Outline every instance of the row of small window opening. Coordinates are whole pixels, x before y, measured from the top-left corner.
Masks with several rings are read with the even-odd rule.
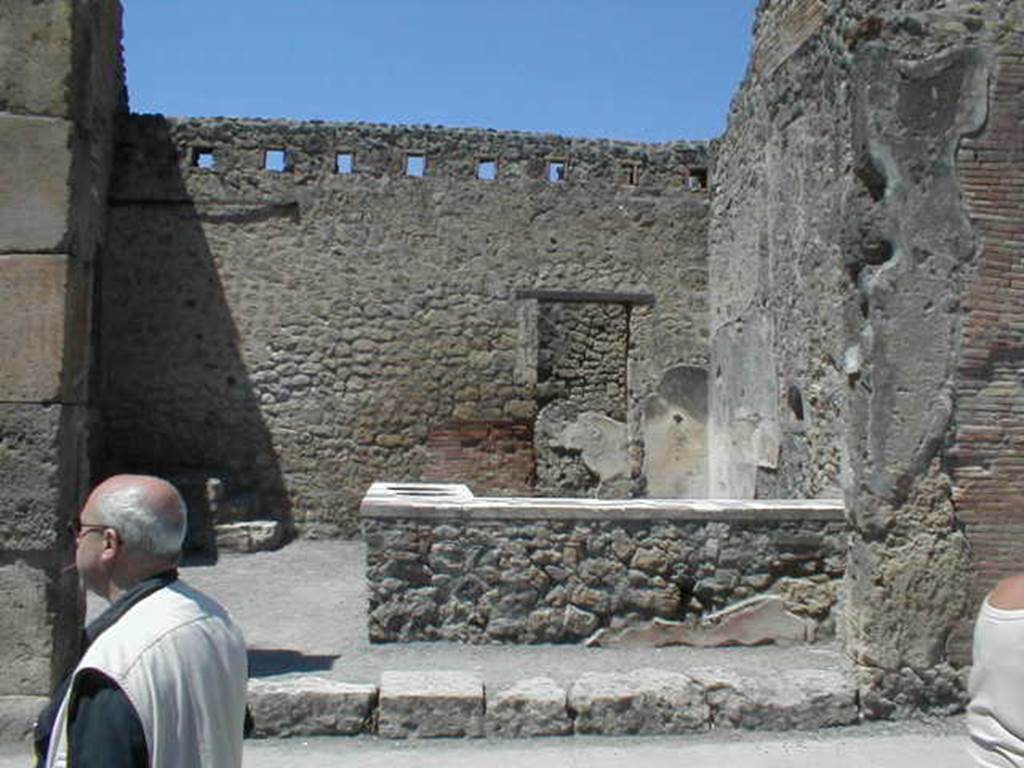
[[[279,173],[289,171],[289,160],[287,151],[282,149],[266,149],[263,154],[263,170]],[[404,175],[410,177],[424,177],[426,170],[426,156],[421,154],[408,154],[404,156],[403,169]],[[559,159],[552,159],[547,162],[544,178],[549,182],[556,183],[565,181],[567,173],[567,162]],[[215,160],[213,150],[208,148],[195,148],[192,153],[191,166],[211,170],[215,169]],[[335,154],[335,173],[348,176],[354,172],[355,155],[350,152],[340,152]],[[497,178],[497,161],[490,159],[478,160],[475,175],[477,179],[490,181]],[[640,177],[640,165],[635,163],[623,163],[622,168],[624,180],[631,185],[638,185]],[[706,184],[706,177],[702,171],[693,171],[687,180],[688,187],[700,189]]]

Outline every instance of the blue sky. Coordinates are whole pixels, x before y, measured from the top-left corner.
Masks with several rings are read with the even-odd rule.
[[[748,63],[754,0],[125,0],[125,55],[131,108],[137,112],[159,112],[173,116],[229,116],[474,126],[644,141],[713,138],[724,130],[728,106]]]

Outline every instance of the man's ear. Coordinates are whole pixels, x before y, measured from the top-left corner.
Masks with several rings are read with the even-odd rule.
[[[123,545],[120,535],[117,531],[111,528],[105,528],[102,533],[104,545],[102,555],[103,558],[112,558],[121,552]]]

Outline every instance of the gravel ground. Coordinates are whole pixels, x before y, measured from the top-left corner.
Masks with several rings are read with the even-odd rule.
[[[720,731],[676,737],[560,737],[517,741],[494,739],[439,739],[424,741],[392,741],[366,737],[246,741],[243,764],[247,768],[291,768],[295,766],[383,768],[618,768],[624,765],[642,765],[646,768],[720,768],[725,765],[746,768],[961,768],[971,765],[965,754],[962,718],[919,722],[878,723],[806,733],[780,733]],[[28,765],[28,744],[0,744],[0,768],[13,768]]]

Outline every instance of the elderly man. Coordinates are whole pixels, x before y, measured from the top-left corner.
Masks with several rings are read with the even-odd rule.
[[[37,725],[37,751],[43,766],[139,766],[192,768],[241,766],[247,671],[245,643],[241,634],[221,605],[178,580],[176,568],[186,528],[186,507],[174,486],[156,477],[124,475],[108,479],[93,491],[72,527],[76,543],[75,564],[87,588],[109,600],[111,606],[85,629],[83,658],[61,686]]]

